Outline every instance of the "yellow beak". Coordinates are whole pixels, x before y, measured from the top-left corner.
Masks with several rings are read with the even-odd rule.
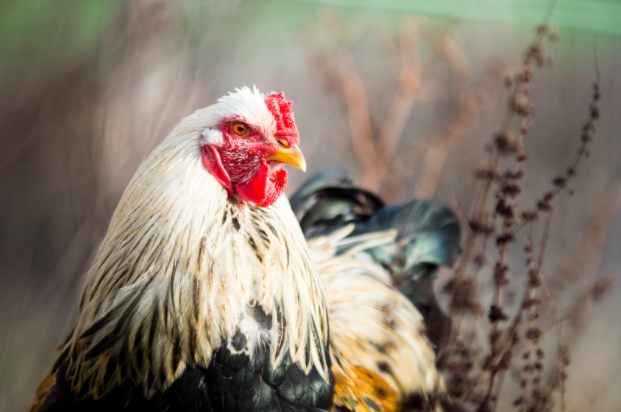
[[[282,147],[272,150],[270,155],[266,157],[266,160],[274,160],[286,163],[302,170],[302,171],[306,171],[306,162],[304,157],[297,145],[289,148]]]

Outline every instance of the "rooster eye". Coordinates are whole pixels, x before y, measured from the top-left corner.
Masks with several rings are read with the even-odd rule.
[[[238,136],[244,136],[248,133],[249,129],[245,124],[241,123],[233,123],[232,128],[233,132]]]

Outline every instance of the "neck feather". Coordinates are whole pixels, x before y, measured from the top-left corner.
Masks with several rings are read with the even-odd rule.
[[[248,313],[249,305],[259,303],[275,325],[262,339],[271,341],[271,360],[277,366],[286,352],[307,372],[314,366],[327,381],[329,374],[326,347],[328,340],[327,311],[322,286],[309,257],[305,240],[287,200],[282,197],[270,207],[260,208],[247,203],[241,206],[229,202],[226,190],[202,166],[199,143],[201,128],[192,116],[179,125],[142,165],[124,193],[93,265],[87,274],[85,286],[79,304],[76,322],[59,360],[66,363],[68,376],[76,392],[98,398],[127,379],[142,385],[147,396],[170,385],[185,369],[186,365],[207,367],[215,350],[227,339],[231,338]]]

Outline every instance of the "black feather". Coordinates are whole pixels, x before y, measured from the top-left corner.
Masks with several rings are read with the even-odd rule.
[[[368,219],[384,207],[383,201],[376,195],[368,191],[351,185],[352,178],[350,174],[341,168],[334,168],[319,173],[310,178],[290,199],[291,205],[307,238],[311,238],[327,234],[347,224],[360,222]]]

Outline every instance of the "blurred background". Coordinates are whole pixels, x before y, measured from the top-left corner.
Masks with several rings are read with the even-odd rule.
[[[470,214],[476,197],[475,169],[487,160],[485,148],[505,116],[509,87],[539,24],[549,18],[551,34],[544,39],[545,57],[533,73],[529,96],[535,107],[533,123],[523,141],[528,155],[518,208],[528,208],[551,187],[553,177],[564,172],[574,159],[588,111],[597,64],[601,73],[602,100],[595,138],[570,187],[575,194],[562,193],[556,202],[543,271],[549,278],[561,311],[571,317],[571,363],[567,370],[567,410],[621,411],[621,292],[612,284],[620,279],[621,199],[621,2],[610,0],[560,0],[556,2],[499,0],[259,0],[78,0],[3,0],[0,11],[0,411],[22,411],[30,404],[35,387],[54,362],[53,351],[71,329],[82,279],[107,228],[108,221],[124,189],[139,164],[180,119],[237,87],[256,85],[262,92],[283,91],[293,103],[308,168],[306,175],[296,170],[290,172],[289,194],[310,174],[337,165],[353,171],[355,182],[380,193],[388,203],[431,197]],[[516,386],[508,377],[498,408],[509,411]],[[524,273],[516,272],[505,296],[508,306],[520,287]],[[489,299],[490,277],[482,274],[478,286],[482,300]],[[523,262],[524,256],[518,252],[509,255],[510,262]],[[580,316],[570,313],[580,301]]]

